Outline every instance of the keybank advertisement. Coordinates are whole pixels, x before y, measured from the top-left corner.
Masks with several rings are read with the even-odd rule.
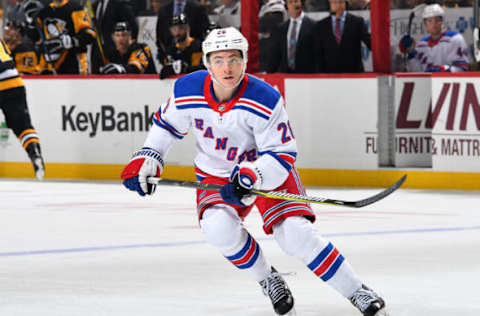
[[[151,118],[161,103],[166,102],[171,92],[173,81],[117,79],[112,80],[100,79],[52,79],[48,80],[34,79],[26,79],[25,83],[27,88],[27,97],[33,124],[39,134],[45,161],[63,163],[123,164],[128,160],[134,150],[141,147],[151,125]],[[28,161],[12,131],[1,129],[3,116],[0,120],[0,161]],[[171,163],[181,163],[175,158],[188,156],[188,151],[182,155],[172,154]],[[179,150],[183,149],[181,144]]]

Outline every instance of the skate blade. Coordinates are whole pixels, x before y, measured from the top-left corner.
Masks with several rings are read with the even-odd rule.
[[[36,158],[34,162],[35,166],[36,164],[37,169],[35,173],[37,179],[41,181],[42,179],[43,181],[44,173],[45,171],[43,167],[41,158]]]

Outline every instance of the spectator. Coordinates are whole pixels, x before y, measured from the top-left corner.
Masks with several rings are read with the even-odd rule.
[[[316,26],[315,46],[317,65],[317,72],[328,73],[357,73],[364,72],[361,51],[361,41],[370,49],[371,47],[371,40],[364,19],[346,12],[346,0],[330,0],[331,15],[318,22]]]
[[[128,22],[118,22],[115,27],[112,36],[115,46],[115,50],[107,58],[109,63],[100,69],[101,73],[106,74],[152,74],[156,73],[155,67],[149,47],[145,44],[136,42],[132,34],[132,30]]]
[[[158,56],[159,60],[164,60],[166,57],[166,49],[171,44],[173,39],[169,30],[171,18],[175,15],[185,14],[190,26],[191,32],[191,36],[201,41],[204,37],[209,24],[209,19],[205,8],[196,0],[172,0],[159,9],[156,28],[156,41],[158,52]]]
[[[38,74],[42,66],[39,65],[40,55],[37,49],[30,40],[23,38],[24,27],[25,29],[24,23],[17,21],[8,21],[4,29],[3,39],[11,52],[12,57],[15,62],[17,70],[20,74]]]
[[[369,10],[370,8],[370,0],[350,0],[349,3],[349,7],[348,5],[349,10]]]
[[[274,33],[278,26],[287,19],[287,13],[285,8],[285,4],[283,0],[270,0],[261,6],[259,14],[259,65],[260,71],[267,71],[269,60],[273,51],[275,48],[275,42]]]
[[[81,6],[69,0],[53,0],[51,4],[41,9],[36,18],[36,21],[40,27],[39,32],[33,33],[33,41],[35,42],[40,39],[44,40],[43,49],[42,53],[46,61],[53,70],[51,71],[61,74],[87,74],[88,64],[86,53],[87,49],[87,45],[95,41],[96,33],[93,31],[91,23],[87,13]]]
[[[214,9],[215,22],[222,28],[230,26],[240,29],[241,23],[240,19],[241,11],[241,0],[221,0],[222,5],[221,5]]]
[[[461,72],[469,70],[469,59],[467,51],[467,46],[462,35],[456,31],[446,30],[443,23],[443,19],[445,13],[441,6],[437,4],[428,5],[424,10],[423,15],[425,29],[429,35],[423,38],[417,43],[413,39],[410,35],[405,35],[400,41],[399,46],[402,53],[407,54],[407,67],[408,71],[421,72]]]
[[[313,33],[315,22],[304,14],[303,9],[303,0],[286,0],[288,12],[290,16],[289,20],[281,24],[274,34],[275,42],[275,46],[272,51],[272,55],[268,62],[267,72],[300,73],[311,73],[315,71],[315,58],[313,42],[314,42]]]
[[[164,61],[164,66],[160,73],[160,78],[163,79],[169,76],[185,73],[189,73],[200,69],[204,69],[202,62],[202,52],[201,41],[190,36],[190,29],[185,14],[181,14],[173,17],[170,26],[170,31],[174,40],[171,45],[167,48],[167,56]]]
[[[105,56],[110,54],[115,50],[115,46],[112,37],[116,24],[123,21],[127,22],[132,28],[132,35],[134,39],[137,39],[138,33],[138,25],[135,18],[130,9],[125,3],[120,0],[99,0],[94,3],[93,8],[96,20],[95,23]],[[91,72],[95,74],[100,73],[100,67],[104,66],[104,62],[99,49],[97,40],[92,47],[91,66]]]

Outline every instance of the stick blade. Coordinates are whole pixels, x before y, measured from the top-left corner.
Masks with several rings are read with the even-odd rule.
[[[382,191],[375,195],[365,199],[354,202],[353,203],[353,207],[357,207],[358,208],[366,206],[376,202],[386,197],[395,191],[402,186],[402,185],[405,181],[407,177],[407,174],[405,174],[395,183],[391,186]]]

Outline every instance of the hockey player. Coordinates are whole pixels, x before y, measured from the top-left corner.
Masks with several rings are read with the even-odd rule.
[[[461,72],[470,70],[469,58],[467,51],[467,46],[462,35],[456,31],[446,30],[443,23],[445,11],[439,4],[432,4],[425,7],[423,14],[425,28],[429,35],[423,38],[417,43],[413,39],[410,35],[406,35],[400,40],[399,45],[400,51],[408,56],[408,70],[414,72]]]
[[[19,139],[23,147],[26,151],[32,163],[37,178],[42,181],[44,174],[44,162],[41,154],[39,138],[36,131],[32,126],[27,104],[25,88],[23,82],[18,73],[13,59],[6,43],[2,40],[0,43],[0,107],[5,117],[7,126],[11,129]]]
[[[87,45],[93,43],[96,37],[96,33],[92,28],[90,19],[85,9],[71,0],[53,0],[49,5],[40,10],[33,23],[38,23],[38,32],[34,32],[30,35],[33,41],[43,40],[43,54],[47,63],[54,68],[54,72],[58,74],[87,74],[88,68],[87,53]]]
[[[167,47],[167,51],[166,52],[167,56],[164,61],[164,65],[160,73],[160,79],[177,74],[188,73],[205,68],[202,63],[202,56],[201,41],[190,36],[190,28],[185,14],[181,14],[173,17],[170,26],[170,31],[174,40],[171,45]]]
[[[35,46],[28,40],[23,38],[24,26],[20,21],[8,21],[5,26],[3,38],[9,49],[11,51],[12,57],[15,62],[17,70],[20,74],[38,74],[42,67],[39,53]]]
[[[154,116],[154,124],[142,148],[134,153],[131,160],[122,172],[123,185],[143,196],[155,192],[155,186],[148,184],[146,178],[150,176],[160,176],[164,167],[164,160],[173,142],[184,137],[190,129],[196,137],[198,153],[194,161],[199,182],[224,185],[220,192],[201,189],[197,190],[197,211],[201,229],[207,241],[218,249],[224,257],[239,269],[247,272],[253,280],[257,281],[270,298],[276,313],[282,315],[290,313],[294,306],[294,299],[282,276],[267,261],[259,245],[241,223],[255,205],[263,217],[265,233],[273,235],[280,247],[288,254],[298,258],[321,279],[326,282],[348,299],[366,316],[384,315],[384,300],[363,284],[344,257],[334,245],[316,234],[312,223],[316,218],[309,204],[292,201],[283,201],[250,195],[248,190],[255,188],[304,194],[304,189],[294,165],[297,153],[296,143],[281,95],[271,86],[255,77],[245,74],[247,59],[248,43],[241,33],[233,27],[212,30],[202,44],[204,63],[209,71],[202,70],[181,77],[175,83],[171,97]]]
[[[115,50],[107,58],[109,63],[100,69],[100,72],[104,74],[123,74],[127,73],[134,74],[152,74],[156,73],[154,63],[148,45],[136,42],[132,36],[132,31],[130,25],[126,22],[118,22],[115,26],[113,35],[112,36],[115,47]]]

